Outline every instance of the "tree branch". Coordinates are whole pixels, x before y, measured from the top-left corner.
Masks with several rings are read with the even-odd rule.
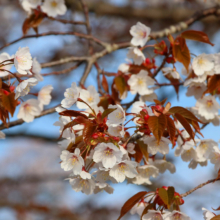
[[[21,119],[19,119],[14,121],[13,121],[7,124],[7,126],[3,124],[0,125],[0,130],[3,130],[7,128],[12,127],[23,124],[25,122]],[[43,111],[42,112],[41,114],[35,117],[35,118],[39,118],[41,117],[55,112],[55,108],[59,106],[60,105],[58,105],[54,107]]]
[[[211,183],[215,183],[213,182],[218,181],[220,180],[220,178],[215,179],[209,180],[206,182],[201,184],[194,188],[190,190],[185,193],[181,194],[181,197],[185,197],[197,190],[197,189],[202,188],[202,187]]]

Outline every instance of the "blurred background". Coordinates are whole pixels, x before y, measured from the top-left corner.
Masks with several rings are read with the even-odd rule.
[[[152,179],[152,186],[138,186],[125,183],[112,185],[115,189],[114,193],[110,195],[104,192],[96,195],[87,195],[74,192],[68,182],[63,180],[69,175],[60,168],[59,157],[61,150],[58,146],[59,128],[52,125],[59,118],[58,113],[36,119],[33,123],[19,125],[4,131],[6,135],[6,140],[0,140],[0,220],[88,220],[92,219],[101,220],[108,220],[117,219],[120,209],[126,200],[141,190],[154,190],[158,187],[173,185],[178,193],[183,193],[203,182],[215,177],[214,167],[211,163],[206,167],[199,167],[194,170],[188,168],[188,163],[184,162],[179,158],[175,158],[174,150],[170,150],[167,160],[173,162],[176,167],[176,174],[171,174],[167,171],[156,179]],[[89,15],[93,35],[106,42],[119,42],[130,41],[129,28],[139,21],[150,27],[153,31],[157,31],[188,18],[196,12],[205,8],[216,6],[216,0],[203,0],[86,0],[90,11]],[[72,36],[49,36],[36,39],[26,39],[10,46],[0,52],[6,52],[13,55],[19,47],[29,46],[32,57],[36,57],[41,64],[69,56],[82,56],[88,54],[87,42]],[[22,36],[22,24],[27,15],[20,6],[18,0],[0,0],[0,47],[9,42]],[[202,219],[202,206],[208,209],[220,207],[219,181],[199,190],[185,198],[185,204],[181,207],[183,212],[190,216],[192,220]],[[197,55],[201,53],[218,53],[220,49],[220,22],[219,18],[212,16],[191,25],[190,29],[203,31],[208,34],[214,47],[190,41],[188,44],[191,52]],[[34,88],[36,92],[45,85],[51,84],[54,88],[52,94],[53,100],[48,108],[58,105],[63,98],[63,94],[66,88],[70,86],[72,82],[79,82],[85,67],[83,63],[77,69],[67,74],[52,76],[48,76]],[[178,105],[185,107],[195,106],[196,99],[184,96],[187,90],[180,86],[179,101],[173,87],[165,87],[157,91],[159,101],[167,97],[173,106]],[[122,49],[106,56],[98,61],[101,68],[109,72],[117,72],[118,66],[126,60],[127,49]],[[82,33],[87,33],[84,26],[67,25],[45,19],[39,27],[39,33],[50,31],[76,31]],[[75,0],[66,0],[68,11],[64,17],[66,19],[79,21],[84,19],[79,2]],[[209,125],[204,128],[203,132],[205,139],[211,138],[218,142],[220,138],[220,128]],[[91,84],[97,87],[96,80],[97,73],[94,67],[85,83],[86,87]],[[43,68],[42,73],[57,71],[73,66],[73,63],[63,65],[52,68]],[[139,219],[137,215],[132,216],[128,214],[123,218],[131,220]],[[167,82],[163,76],[158,76],[158,82]],[[129,95],[124,102],[133,100],[133,95]],[[152,51],[148,50],[146,57],[152,56]],[[95,45],[95,51],[100,50],[99,46]],[[160,66],[160,60],[156,60],[156,64]],[[178,71],[181,71],[182,66],[178,65]],[[110,85],[113,78],[108,77]],[[28,34],[35,34],[31,29]],[[16,113],[11,121],[16,120]]]

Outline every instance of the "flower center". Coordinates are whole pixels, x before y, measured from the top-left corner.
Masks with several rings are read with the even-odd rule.
[[[25,64],[23,63],[27,62],[27,59],[23,56],[16,56],[16,61],[17,59],[18,63]]]
[[[137,84],[141,86],[145,85],[144,84],[144,80],[142,79],[138,79],[138,80]]]
[[[126,168],[126,164],[124,163],[120,163],[119,166],[119,171],[123,173],[125,172]]]
[[[205,64],[205,60],[204,59],[200,57],[198,60],[198,64],[201,65]]]
[[[142,31],[139,31],[138,35],[143,38],[145,38],[147,34],[146,32],[141,30]]]
[[[75,165],[78,161],[77,157],[73,156],[71,159],[72,166],[73,165]]]
[[[208,100],[206,103],[207,107],[209,107],[209,108],[213,106],[213,101],[212,100]]]
[[[31,105],[27,103],[27,104],[24,105],[24,107],[25,111],[30,112],[31,110]]]
[[[90,96],[90,97],[86,100],[90,103],[94,101],[94,97]]]
[[[109,148],[106,148],[105,152],[104,150],[105,156],[108,156],[106,157],[111,156],[113,155],[113,150]]]
[[[51,6],[55,8],[56,6],[57,8],[58,3],[56,1],[52,1],[51,4]]]

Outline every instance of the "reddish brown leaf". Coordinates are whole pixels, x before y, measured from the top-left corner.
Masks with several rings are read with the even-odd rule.
[[[70,110],[66,110],[64,111],[59,113],[59,115],[65,116],[76,117],[80,116],[87,119],[88,118],[85,114],[78,112],[80,111]]]
[[[169,113],[173,114],[178,113],[184,117],[185,118],[193,120],[198,122],[203,123],[203,122],[198,119],[193,113],[186,109],[180,106],[176,106],[171,108],[170,107]]]
[[[104,90],[108,93],[109,93],[108,81],[107,80],[105,76],[106,75],[103,75],[102,80],[102,86]]]
[[[138,193],[133,196],[127,201],[126,202],[121,209],[121,211],[120,215],[118,219],[119,220],[129,211],[130,211],[131,208],[144,197],[147,193],[147,191],[142,191]]]
[[[167,119],[167,130],[169,133],[170,139],[174,147],[175,138],[176,128],[173,120],[168,116]]]
[[[174,197],[175,190],[174,187],[168,187],[167,193],[168,197],[168,203],[170,206]]]
[[[160,105],[164,105],[164,104],[167,100],[167,98],[161,101],[154,99],[155,104]]]
[[[176,119],[180,122],[190,136],[194,141],[194,134],[190,125],[186,119],[181,115],[179,113],[175,113],[174,115]]]
[[[159,188],[159,189],[158,193],[160,197],[164,203],[164,204],[168,205],[169,204],[169,200],[167,190],[163,188]]]
[[[153,209],[154,205],[155,204],[150,203],[152,204],[147,205],[142,213],[141,218],[142,220],[143,215],[147,214],[148,212],[148,210]]]
[[[190,63],[190,52],[186,44],[186,42],[184,38],[180,37],[178,37],[177,39],[176,37],[175,44],[173,46],[173,54],[176,60],[177,60],[182,63],[185,67],[188,72],[188,68]]]
[[[155,116],[150,116],[148,120],[148,125],[150,130],[153,134],[157,140],[158,142],[159,143],[165,129],[167,124],[166,116],[162,114],[159,117]]]
[[[88,144],[89,144],[91,138],[93,133],[96,131],[97,125],[93,123],[89,122],[90,123],[86,123],[84,128],[83,131],[83,138],[85,143]]]
[[[142,153],[147,161],[148,161],[149,153],[148,155],[147,146],[148,148],[147,144],[146,144],[142,141],[141,140],[137,140],[137,142]]]
[[[214,211],[219,211],[220,210],[220,206],[216,209],[212,208]]]
[[[203,94],[203,95],[207,93],[211,93],[211,94],[216,90],[219,88],[220,88],[220,75],[214,75],[210,77],[208,81],[207,89]]]
[[[209,220],[220,220],[220,215],[218,215],[214,217]]]
[[[117,89],[119,91],[120,97],[123,95],[126,90],[126,84],[125,79],[121,76],[117,76],[115,79],[116,90]]]
[[[115,102],[115,103],[120,102],[119,96],[118,92],[115,87],[116,86],[115,83],[116,82],[114,82],[111,87],[112,91],[112,97]]]
[[[15,93],[9,93],[11,94],[7,95],[2,94],[2,104],[6,110],[10,112],[11,116],[13,116],[15,110],[17,105],[17,100],[15,100]]]
[[[213,46],[215,45],[211,43],[209,39],[209,38],[206,33],[200,31],[190,30],[186,30],[188,31],[184,31],[181,35],[182,37],[186,39],[198,41],[209,44]]]
[[[59,140],[62,136],[64,131],[68,128],[73,127],[73,126],[78,124],[78,122],[74,120],[68,123],[64,126],[59,138]]]

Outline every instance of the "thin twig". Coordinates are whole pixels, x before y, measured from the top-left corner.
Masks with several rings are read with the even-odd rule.
[[[201,184],[194,188],[190,190],[185,193],[181,194],[181,197],[185,197],[197,190],[197,189],[202,188],[202,187],[211,183],[215,183],[213,182],[218,181],[220,180],[220,178],[215,179],[209,180],[206,182]]]
[[[86,25],[86,22],[80,21],[73,21],[62,19],[60,19],[52,17],[47,17],[48,19],[59,22],[65,24],[81,25]]]

